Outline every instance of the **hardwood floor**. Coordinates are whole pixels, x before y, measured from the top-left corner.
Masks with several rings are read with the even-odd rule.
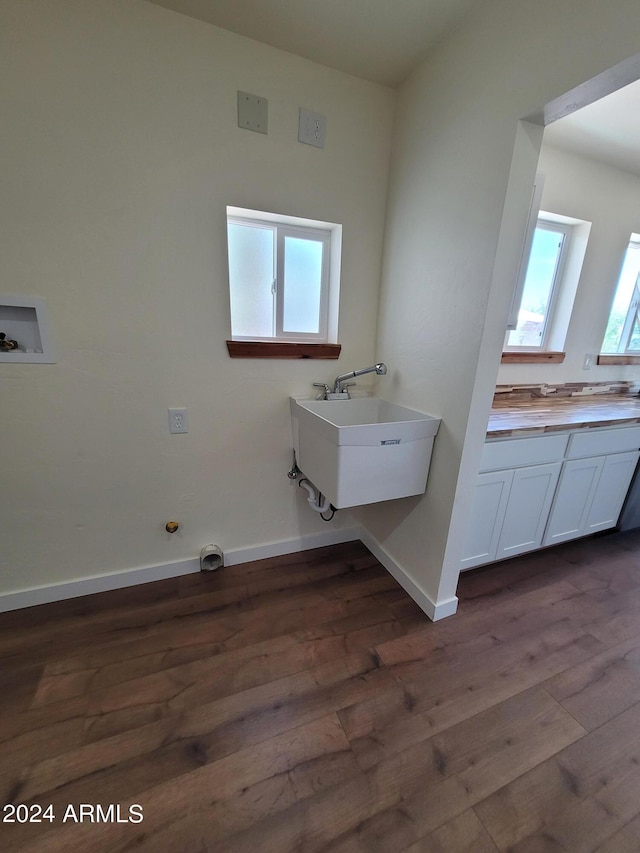
[[[2,851],[152,851],[286,853],[293,851],[444,853],[551,852],[637,853],[640,848],[640,532],[595,537],[467,573],[460,579],[458,615],[432,624],[359,542],[0,615],[0,784],[5,805],[0,833]]]

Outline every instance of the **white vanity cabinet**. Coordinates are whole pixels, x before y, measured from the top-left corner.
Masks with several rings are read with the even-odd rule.
[[[515,469],[513,473],[513,479],[496,554],[496,560],[520,554],[541,547],[549,513],[560,474],[561,462]]]
[[[462,569],[471,568],[495,560],[513,477],[514,470],[506,470],[479,474],[474,492],[472,507],[461,565]]]
[[[640,455],[640,427],[628,427],[573,434],[570,440],[564,465],[546,531],[543,544],[549,545],[608,529],[616,525]]]
[[[544,545],[550,545],[581,536],[586,525],[586,521],[602,470],[605,457],[588,458],[564,462],[561,481],[559,485],[544,539]]]
[[[617,521],[640,455],[640,426],[605,429],[592,429],[526,438],[500,439],[485,443],[480,472],[476,484],[461,566],[462,570],[613,527]]]
[[[603,468],[587,517],[586,524],[582,531],[584,535],[590,534],[616,526],[640,456],[638,450],[605,457]]]
[[[568,440],[567,434],[520,439],[512,439],[487,443],[484,449],[480,473],[475,487],[470,520],[461,565],[463,570],[541,547],[546,524],[560,473],[562,461]]]

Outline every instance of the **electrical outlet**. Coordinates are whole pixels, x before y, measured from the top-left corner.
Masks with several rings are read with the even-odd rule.
[[[320,114],[314,113],[301,108],[299,111],[299,125],[298,140],[305,144],[312,145],[316,147],[323,148],[325,143],[326,129],[326,117]]]
[[[186,408],[168,408],[169,418],[169,429],[171,434],[179,434],[188,433],[188,414]]]

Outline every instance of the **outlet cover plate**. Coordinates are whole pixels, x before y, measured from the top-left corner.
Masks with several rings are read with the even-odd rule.
[[[238,112],[238,126],[245,129],[264,134],[268,133],[268,102],[265,98],[244,92],[238,90],[237,94]]]
[[[325,142],[327,121],[325,116],[301,108],[299,112],[299,122],[298,141],[302,143],[312,145],[320,148],[324,148]]]
[[[171,434],[181,434],[188,433],[189,429],[188,416],[187,408],[168,408],[169,420],[169,430]]]

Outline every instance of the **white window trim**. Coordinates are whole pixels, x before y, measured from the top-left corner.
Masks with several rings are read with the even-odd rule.
[[[634,286],[622,329],[618,346],[615,352],[608,351],[603,353],[605,355],[629,355],[636,356],[640,355],[640,348],[636,349],[629,349],[628,344],[635,324],[636,318],[640,321],[640,274],[639,272]],[[632,233],[629,241],[625,250],[625,254],[618,278],[614,295],[614,303],[616,297],[628,251],[633,247],[636,251],[640,251],[640,235]],[[607,322],[608,327],[613,309],[613,303]]]
[[[342,226],[334,223],[229,206],[227,210],[227,222],[234,222],[239,224],[271,229],[275,233],[276,248],[275,252],[276,262],[273,281],[274,305],[274,320],[273,337],[231,335],[231,340],[240,341],[322,343],[338,343],[338,320],[342,235]],[[322,243],[322,274],[320,312],[320,333],[287,333],[282,330],[284,298],[284,258],[283,245],[286,236],[302,236]]]
[[[533,238],[539,215],[545,180],[545,176],[538,172],[532,188],[524,238],[521,250],[518,272],[511,300],[506,330],[515,330],[518,323],[518,317]]]
[[[627,354],[636,355],[640,354],[640,348],[630,349],[628,345],[635,326],[636,320],[640,321],[640,273],[636,280],[623,328],[618,349],[618,354]]]
[[[553,280],[543,327],[540,343],[521,346],[508,344],[509,336],[515,329],[508,329],[505,336],[504,351],[513,352],[542,352],[548,350],[555,313],[560,291],[563,283],[569,250],[573,234],[573,223],[566,221],[561,221],[561,217],[550,217],[541,213],[537,219],[533,230],[533,234],[538,228],[564,235],[563,243],[557,258],[553,276]],[[529,252],[523,278],[525,281],[530,258]],[[517,308],[519,312],[521,301]],[[520,296],[522,301],[523,291]]]
[[[505,336],[503,351],[515,354],[522,353],[530,353],[559,352],[564,350],[567,335],[590,236],[591,222],[563,215],[541,210],[531,224],[531,242],[538,219],[553,223],[559,223],[572,226],[572,236],[566,247],[566,253],[559,286],[555,295],[555,302],[552,314],[547,322],[548,331],[546,349],[538,347],[524,348],[507,347],[508,336]],[[520,271],[522,275],[526,275],[526,268]],[[519,310],[521,296],[516,304]],[[525,260],[528,267],[528,253]],[[523,255],[522,267],[525,267]]]

